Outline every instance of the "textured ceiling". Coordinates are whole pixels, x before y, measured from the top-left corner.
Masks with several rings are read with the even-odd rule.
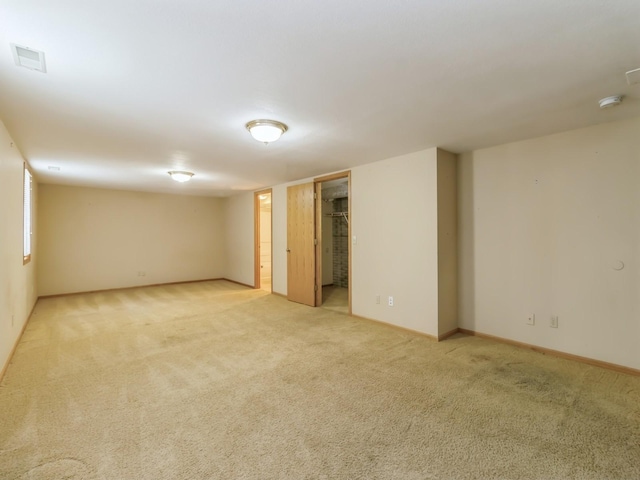
[[[527,2],[508,0],[348,0],[217,1],[213,0],[113,0],[106,2],[66,0],[0,0],[0,116],[41,182],[204,195],[226,195],[329,172],[435,146],[459,152],[640,115],[640,85],[628,86],[624,73],[640,66],[640,0],[539,0]],[[255,118],[274,118],[291,127],[280,141],[266,146],[252,139],[243,125]],[[14,66],[10,42],[46,52],[47,74]],[[187,184],[172,183],[166,172],[173,169],[193,170],[197,175]],[[597,99],[614,94],[625,94],[623,105],[602,112]]]

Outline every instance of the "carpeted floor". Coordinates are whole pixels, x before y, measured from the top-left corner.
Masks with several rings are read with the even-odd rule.
[[[13,479],[186,479],[640,479],[640,379],[460,334],[441,343],[325,309],[315,309],[288,302],[283,298],[220,281],[41,299],[0,388],[0,479]]]
[[[348,288],[332,286],[323,286],[323,292],[321,309],[322,308],[340,313],[348,314],[349,310],[349,295]]]

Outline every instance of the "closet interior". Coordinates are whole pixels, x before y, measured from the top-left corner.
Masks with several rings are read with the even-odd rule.
[[[349,200],[348,195],[349,191],[347,178],[322,182],[322,267],[323,307],[348,313],[349,286]]]

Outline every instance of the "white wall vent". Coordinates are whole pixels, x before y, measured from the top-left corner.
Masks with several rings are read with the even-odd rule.
[[[11,47],[14,59],[17,66],[21,66],[32,70],[36,70],[41,72],[46,73],[46,69],[44,52],[32,49],[28,47],[20,46],[15,44],[11,44]]]
[[[632,85],[640,83],[640,68],[638,68],[633,70],[626,72],[627,84]]]

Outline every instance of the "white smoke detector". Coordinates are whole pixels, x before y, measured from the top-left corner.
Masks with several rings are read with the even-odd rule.
[[[606,97],[604,98],[599,101],[599,105],[601,109],[609,108],[620,104],[622,100],[622,95],[614,95],[616,96],[612,96]]]
[[[17,66],[19,66],[46,73],[46,67],[45,63],[44,52],[27,47],[14,44],[10,44],[14,60]]]

